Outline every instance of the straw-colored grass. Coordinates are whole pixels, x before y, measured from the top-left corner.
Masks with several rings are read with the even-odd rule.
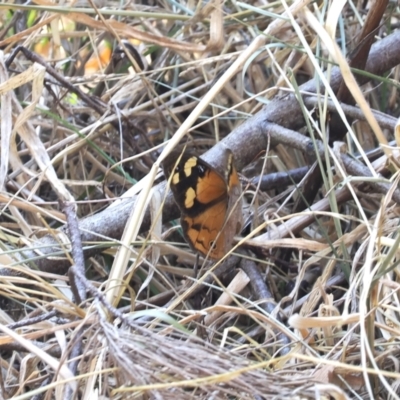
[[[176,1],[132,2],[80,0],[67,5],[38,0],[28,4],[0,4],[0,118],[1,140],[0,173],[0,299],[1,399],[209,399],[400,398],[399,343],[399,204],[400,131],[397,123],[400,51],[399,10],[396,2],[293,1],[205,2]],[[185,241],[179,223],[179,213],[160,167],[172,150],[183,146],[217,168],[225,148],[231,149],[242,181],[244,228],[227,255],[217,262],[198,257]]]

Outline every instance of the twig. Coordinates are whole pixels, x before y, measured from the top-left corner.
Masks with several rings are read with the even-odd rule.
[[[382,128],[389,129],[390,131],[394,131],[397,121],[395,117],[383,113],[377,110],[371,110],[378,123]],[[346,116],[352,119],[356,119],[362,121],[366,121],[365,115],[360,108],[353,105],[343,103],[339,103],[344,112]],[[305,105],[309,108],[313,108],[321,104],[321,98],[317,96],[308,96],[303,99]],[[328,110],[333,113],[337,113],[337,108],[333,101],[329,100],[326,103]],[[323,101],[325,102],[325,98]]]
[[[40,349],[45,350],[47,354],[57,358],[61,357],[62,353],[61,349],[57,343],[50,344],[42,341],[35,340],[31,340],[30,343]],[[4,352],[12,352],[10,351],[25,352],[23,353],[30,352],[24,346],[17,342],[9,342],[11,343],[0,344],[0,350],[4,355]]]
[[[260,184],[260,190],[265,191],[278,188],[281,189],[289,185],[295,184],[300,182],[304,177],[309,169],[307,165],[306,167],[302,167],[285,172],[277,172],[268,174],[258,177],[252,179],[251,183],[256,186]]]
[[[23,319],[15,323],[9,324],[8,323],[7,327],[14,330],[22,327],[32,325],[43,321],[48,320],[56,316],[57,315],[57,311],[55,310],[50,311],[50,312],[34,317]]]
[[[355,177],[372,177],[370,170],[357,160],[351,157],[346,154],[341,154],[341,159],[345,167],[347,172],[351,175]],[[379,193],[383,194],[387,194],[390,189],[391,189],[391,185],[387,183],[376,182],[372,181],[368,181],[368,184],[372,187]],[[400,204],[400,189],[395,189],[392,196],[393,200]]]
[[[81,274],[85,275],[85,260],[83,251],[82,247],[81,234],[80,234],[78,221],[76,217],[75,208],[76,205],[72,203],[60,202],[62,209],[66,216],[68,225],[68,230],[71,243],[71,250],[75,266],[79,270]],[[86,300],[86,294],[85,287],[80,284],[78,280],[74,277],[72,273],[69,273],[71,288],[73,292],[75,298],[75,302],[79,304]]]
[[[85,275],[85,262],[78,222],[75,211],[76,203],[59,201],[62,209],[66,216],[69,235],[71,243],[71,250],[75,266],[75,269],[70,268],[68,272],[70,280],[71,289],[74,295],[75,301],[78,305],[86,300],[86,289],[81,280],[77,278],[73,271],[79,271],[80,275]],[[81,356],[83,351],[82,335],[83,331],[83,327],[81,327],[75,331],[75,339],[70,352],[69,357],[70,360],[69,367],[74,376],[76,374],[79,361],[79,356]],[[68,384],[64,391],[63,396],[65,400],[69,400],[72,395],[72,389]]]
[[[17,46],[8,58],[5,63],[5,64],[8,69],[19,52],[22,52],[28,60],[32,62],[36,62],[42,65],[46,70],[46,72],[62,84],[65,88],[74,93],[98,113],[101,115],[104,114],[108,107],[100,99],[93,97],[89,96],[82,91],[77,87],[73,85],[66,79],[61,75],[52,67],[39,55],[29,50],[23,46]]]
[[[273,300],[273,296],[266,284],[257,266],[253,261],[246,259],[242,259],[240,266],[248,276],[250,279],[250,286],[253,293],[256,299],[259,300],[265,299],[265,300],[269,299]],[[279,351],[281,355],[289,354],[288,353],[290,349],[288,345],[290,344],[290,340],[283,332],[279,332],[277,336],[280,344],[282,345]],[[265,310],[268,314],[273,314],[276,309],[276,305],[269,301],[265,301],[258,304],[261,308]],[[282,322],[278,312],[274,317],[280,322]]]

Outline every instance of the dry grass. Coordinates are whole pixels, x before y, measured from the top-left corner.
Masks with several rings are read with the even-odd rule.
[[[27,6],[0,4],[0,100],[1,104],[0,221],[1,368],[0,399],[164,399],[399,398],[399,229],[399,131],[395,117],[399,111],[398,82],[400,55],[396,2],[337,2],[186,2],[181,1],[127,2],[78,1],[72,8],[38,0]],[[232,254],[214,265],[199,258],[199,275],[192,270],[196,260],[177,227],[179,214],[159,171],[160,163],[174,147],[184,144],[200,155],[216,166],[223,147],[231,148],[243,177],[244,212],[248,222]],[[45,63],[19,52],[9,66],[10,55],[20,45],[39,54]],[[369,71],[355,77],[351,68]]]

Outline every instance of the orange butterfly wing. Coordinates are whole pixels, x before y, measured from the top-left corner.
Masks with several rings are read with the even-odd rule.
[[[181,222],[184,234],[186,239],[193,249],[198,251],[202,254],[214,259],[220,259],[230,250],[234,235],[238,233],[242,224],[242,210],[240,198],[241,191],[239,178],[232,161],[232,153],[227,150],[225,178],[214,168],[198,157],[187,154],[179,155],[174,154],[171,158],[164,163],[164,170],[168,176],[172,174],[171,185],[175,200],[181,211]]]
[[[214,259],[222,258],[226,254],[225,243],[225,236],[223,228],[226,216],[227,208],[227,203],[222,201],[210,207],[200,215],[194,217],[182,216],[181,221],[183,231],[187,240],[195,250]]]

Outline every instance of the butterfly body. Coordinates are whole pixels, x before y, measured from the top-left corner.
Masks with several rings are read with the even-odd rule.
[[[240,232],[242,223],[241,188],[239,178],[233,163],[233,157],[230,151],[226,150],[221,164],[222,171],[218,170],[197,156],[186,153],[175,153],[168,157],[163,164],[165,175],[171,178],[171,188],[176,202],[181,212],[181,223],[185,238],[193,249],[213,259],[220,259],[231,249],[234,235]]]

